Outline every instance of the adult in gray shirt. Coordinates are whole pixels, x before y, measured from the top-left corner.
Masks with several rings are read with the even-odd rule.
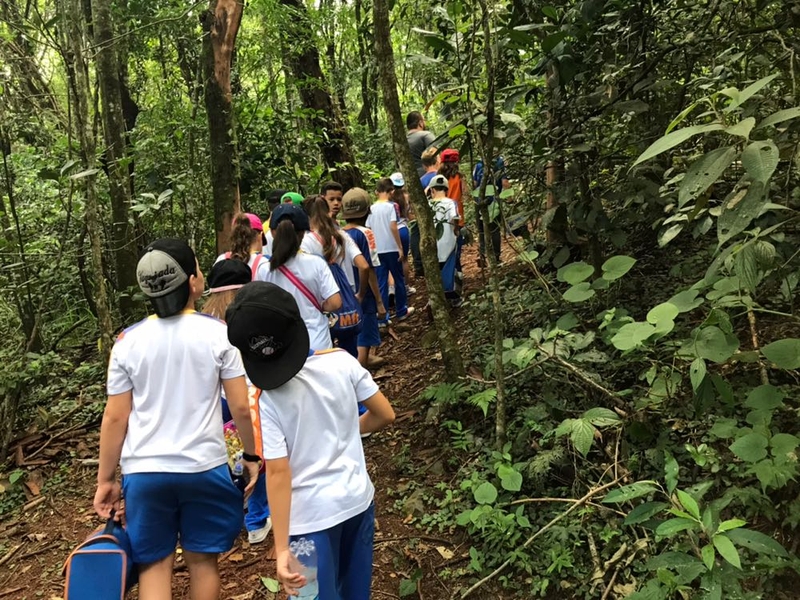
[[[422,163],[422,154],[435,140],[435,136],[430,132],[425,130],[425,121],[421,113],[417,111],[413,111],[407,115],[406,121],[407,129],[407,139],[411,154],[420,177],[424,174],[426,170]]]

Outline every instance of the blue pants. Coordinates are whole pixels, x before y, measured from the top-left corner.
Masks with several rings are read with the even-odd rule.
[[[459,272],[463,271],[461,259],[462,251],[464,244],[464,239],[460,230],[457,238],[456,253],[456,257],[455,270]]]
[[[408,227],[399,227],[398,231],[400,238],[403,251],[403,256],[408,258],[410,247],[410,235]]]
[[[366,511],[338,525],[323,531],[290,537],[291,541],[302,539],[313,540],[316,548],[318,568],[319,600],[369,600],[371,587],[374,528],[374,503]]]
[[[398,318],[403,317],[408,313],[407,298],[407,294],[402,265],[400,259],[399,252],[379,253],[380,265],[375,269],[384,306],[389,307],[389,274],[391,273],[394,279],[395,287],[395,316]]]
[[[248,531],[252,531],[263,528],[266,524],[267,520],[271,515],[267,497],[266,478],[265,473],[260,473],[255,487],[252,493],[248,499],[248,509],[244,517],[245,527]]]
[[[353,333],[345,333],[337,335],[336,340],[336,346],[347,351],[350,354],[356,358],[358,358],[358,345],[359,333],[351,332]],[[363,330],[363,324],[362,326],[362,332]]]
[[[458,294],[456,290],[456,285],[455,276],[458,250],[456,248],[450,255],[446,261],[439,263],[441,272],[442,283],[446,298],[450,299],[454,299],[458,298]]]

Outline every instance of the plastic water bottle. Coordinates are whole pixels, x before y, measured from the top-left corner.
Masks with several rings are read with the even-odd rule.
[[[312,600],[318,598],[319,592],[317,573],[318,566],[317,561],[317,553],[314,541],[305,537],[290,542],[290,552],[299,564],[295,566],[306,579],[306,585],[297,590],[298,594],[297,598],[303,598]]]
[[[244,473],[244,466],[240,459],[234,463],[234,464],[231,470],[232,474],[232,478],[233,482],[238,489],[239,489],[243,494],[247,485],[247,480]]]

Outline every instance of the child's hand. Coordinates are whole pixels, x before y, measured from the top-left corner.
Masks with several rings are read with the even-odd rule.
[[[298,595],[298,589],[306,585],[307,581],[303,575],[297,572],[294,572],[297,566],[297,560],[292,556],[290,551],[287,549],[278,553],[276,560],[277,578],[284,586],[287,595],[292,596]]]
[[[93,504],[95,510],[98,515],[105,519],[109,519],[112,508],[115,512],[115,521],[119,521],[123,513],[121,509],[121,486],[115,479],[114,481],[106,481],[98,484]]]
[[[377,306],[377,316],[379,321],[381,321],[385,319],[387,315],[387,312],[385,306],[381,303],[380,302]]]
[[[247,485],[244,490],[244,495],[246,499],[253,491],[258,479],[260,468],[260,463],[256,462],[244,461],[243,459],[242,463],[247,470],[248,474]]]

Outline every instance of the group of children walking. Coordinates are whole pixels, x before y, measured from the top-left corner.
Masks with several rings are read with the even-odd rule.
[[[403,321],[415,311],[408,303],[409,256],[415,254],[408,226],[413,220],[403,176],[399,172],[377,181],[375,201],[364,188],[344,189],[331,181],[314,197],[281,190],[270,198],[270,218],[263,222],[256,214],[240,213],[233,219],[229,251],[218,256],[209,274],[208,289],[193,250],[183,241],[165,238],[148,245],[137,267],[137,279],[155,314],[123,331],[113,348],[108,371],[108,399],[102,423],[95,509],[103,517],[124,515],[139,573],[141,600],[170,599],[173,555],[179,541],[189,570],[193,600],[217,599],[220,591],[217,555],[231,548],[244,521],[252,545],[274,535],[278,576],[292,596],[298,591],[325,600],[362,600],[370,597],[374,489],[367,472],[361,438],[393,422],[394,411],[367,370],[385,362],[376,352],[393,305],[392,320]],[[456,167],[451,178],[429,166],[458,163],[458,152],[444,151],[440,157],[428,152],[421,159],[428,172],[420,178],[429,195],[437,227],[437,253],[446,294],[457,305],[464,190]],[[238,433],[238,467],[245,472],[248,511],[244,516],[242,495],[233,482],[222,423],[229,421]],[[296,548],[315,548],[317,570],[301,570]],[[121,466],[122,484],[117,483],[116,466]],[[201,314],[194,310],[204,296]]]

